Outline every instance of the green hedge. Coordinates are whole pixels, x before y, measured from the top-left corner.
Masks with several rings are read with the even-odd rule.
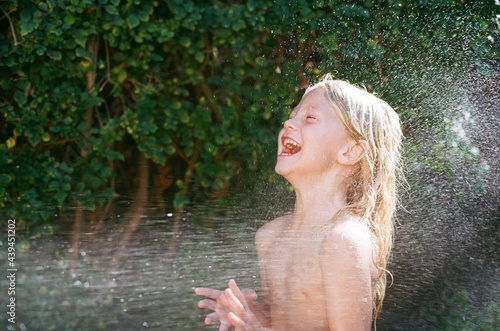
[[[173,207],[181,207],[193,198],[194,193],[203,197],[222,196],[230,185],[259,174],[264,181],[271,177],[276,135],[283,120],[307,83],[325,72],[332,72],[338,77],[362,85],[380,94],[397,108],[402,117],[407,135],[437,125],[443,127],[443,109],[419,100],[422,96],[409,97],[421,83],[433,86],[431,97],[456,87],[472,67],[486,74],[488,67],[481,59],[498,57],[489,37],[498,35],[498,22],[493,21],[499,7],[493,1],[454,1],[450,0],[386,1],[282,1],[98,0],[78,0],[16,1],[1,2],[0,57],[0,100],[2,120],[0,124],[0,210],[11,218],[17,218],[28,228],[49,218],[56,208],[76,203],[90,210],[102,208],[107,200],[120,195],[133,195],[134,185],[123,185],[141,172],[136,159],[146,157],[151,168],[150,186],[157,189],[160,199],[170,195]]]

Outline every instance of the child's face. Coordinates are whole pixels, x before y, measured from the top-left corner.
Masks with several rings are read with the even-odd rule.
[[[293,110],[280,133],[278,139],[278,156],[275,168],[276,172],[285,177],[294,174],[308,176],[325,172],[331,170],[334,166],[338,165],[337,158],[343,147],[347,144],[349,137],[346,129],[324,95],[323,88],[318,88],[305,95],[297,106]]]

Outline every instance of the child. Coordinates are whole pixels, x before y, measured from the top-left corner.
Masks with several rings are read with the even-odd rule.
[[[256,293],[250,290],[240,291],[233,279],[228,282],[229,288],[224,291],[198,287],[195,293],[208,297],[199,302],[198,307],[213,310],[205,319],[205,323],[220,322],[219,330],[224,331],[232,327],[238,330],[281,330],[285,331],[306,330],[370,330],[372,323],[381,310],[386,284],[386,263],[391,250],[393,226],[392,219],[396,203],[396,177],[400,155],[399,150],[402,136],[398,116],[388,104],[369,93],[343,81],[333,80],[332,75],[326,75],[319,83],[307,89],[301,101],[284,124],[278,138],[278,155],[275,170],[290,182],[296,192],[296,200],[293,214],[278,218],[260,228],[255,236],[261,276],[262,303],[256,303]]]

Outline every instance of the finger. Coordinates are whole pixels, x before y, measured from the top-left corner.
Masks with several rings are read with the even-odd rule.
[[[209,288],[204,288],[200,287],[195,289],[195,294],[205,296],[211,299],[216,300],[222,293],[222,291]]]
[[[248,289],[243,289],[242,292],[244,296],[247,301],[253,301],[257,300],[258,296],[256,292],[254,290]]]
[[[214,312],[209,314],[205,317],[204,323],[208,325],[209,324],[216,322],[220,320],[220,318],[218,314]]]
[[[208,309],[213,310],[215,311],[217,303],[213,300],[209,299],[203,299],[198,302],[198,307],[204,309]]]
[[[227,314],[227,317],[231,323],[235,328],[235,331],[242,331],[246,330],[246,323],[240,318],[235,314],[232,312],[231,312]]]
[[[229,305],[227,298],[225,294],[225,292],[221,292],[220,296],[218,297],[216,301],[222,306],[226,308],[230,306]]]
[[[236,314],[240,316],[242,316],[243,315],[245,311],[245,307],[244,306],[240,301],[233,293],[231,289],[226,289],[224,293],[228,301],[230,310]]]
[[[228,324],[221,322],[219,327],[219,331],[229,331],[229,330],[232,325],[230,324]]]
[[[246,310],[248,306],[245,297],[239,288],[236,283],[232,278],[228,283],[230,288],[232,292],[241,303],[244,307]]]

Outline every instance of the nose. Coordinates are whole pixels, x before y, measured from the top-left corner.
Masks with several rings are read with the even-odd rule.
[[[297,128],[297,126],[292,117],[284,122],[284,128],[288,130],[296,130]]]

